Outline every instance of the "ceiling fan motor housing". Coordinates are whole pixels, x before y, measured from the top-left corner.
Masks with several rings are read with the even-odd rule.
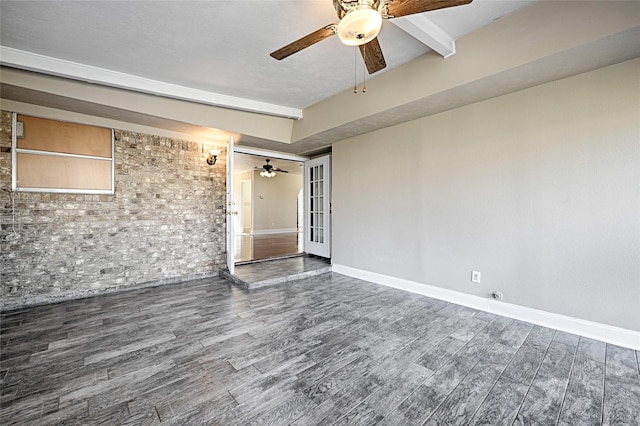
[[[380,12],[384,9],[384,5],[392,2],[392,0],[333,0],[334,7],[339,19],[341,19],[349,12],[355,10],[360,6],[367,6],[372,9]]]

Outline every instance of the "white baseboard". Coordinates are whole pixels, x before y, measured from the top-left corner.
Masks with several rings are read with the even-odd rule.
[[[429,285],[333,263],[331,271],[344,275],[382,285],[430,297],[492,313],[598,340],[640,351],[640,332],[571,317],[513,304]]]
[[[258,230],[254,230],[252,234],[255,235],[269,234],[286,233],[294,233],[299,232],[297,228],[281,228],[279,229],[272,229]]]

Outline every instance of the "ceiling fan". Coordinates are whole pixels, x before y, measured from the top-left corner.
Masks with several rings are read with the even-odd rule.
[[[276,174],[276,170],[277,172],[288,173],[288,171],[278,168],[272,167],[274,166],[270,164],[271,159],[266,159],[266,164],[261,167],[255,167],[256,170],[261,170],[260,176],[265,177],[274,177]]]
[[[387,19],[472,3],[471,0],[332,0],[340,21],[326,26],[295,41],[269,54],[275,59],[281,60],[331,36],[337,34],[342,42],[347,45],[360,47],[359,48],[370,75],[386,67],[386,63],[377,38],[380,31],[383,19]]]

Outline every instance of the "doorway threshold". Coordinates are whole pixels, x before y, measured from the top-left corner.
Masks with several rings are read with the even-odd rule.
[[[244,289],[250,290],[306,278],[317,275],[331,272],[331,264],[330,259],[328,259],[302,254],[304,255],[291,256],[280,258],[271,259],[248,263],[237,264],[235,268],[235,272],[232,276],[227,270],[221,270],[219,275]]]
[[[238,261],[235,263],[236,267],[246,265],[252,264],[256,263],[269,262],[277,260],[293,258],[300,257],[304,257],[308,255],[305,253],[295,253],[295,254],[276,256],[260,259],[247,260],[243,261]]]

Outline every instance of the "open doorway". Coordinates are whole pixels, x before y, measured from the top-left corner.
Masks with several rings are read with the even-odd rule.
[[[303,254],[304,250],[303,219],[304,206],[302,202],[304,163],[300,161],[281,159],[263,155],[257,155],[235,152],[234,157],[234,172],[233,185],[238,213],[235,218],[235,239],[234,262],[239,263]]]

